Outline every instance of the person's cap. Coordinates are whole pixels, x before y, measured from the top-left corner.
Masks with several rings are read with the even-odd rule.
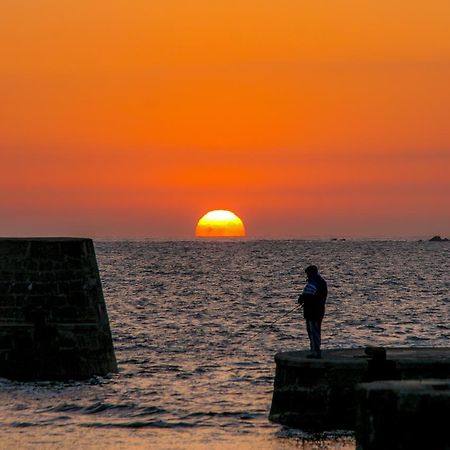
[[[318,270],[317,266],[313,265],[309,265],[305,270],[306,274],[309,275],[314,275],[318,274]]]

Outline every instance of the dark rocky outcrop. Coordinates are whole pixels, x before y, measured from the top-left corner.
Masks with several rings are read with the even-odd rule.
[[[449,239],[447,238],[440,238],[442,237],[437,235],[428,240],[431,242],[449,242]]]

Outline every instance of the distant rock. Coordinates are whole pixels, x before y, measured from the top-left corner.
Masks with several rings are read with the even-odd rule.
[[[447,238],[441,238],[441,236],[435,236],[428,240],[431,242],[447,242],[450,240]]]

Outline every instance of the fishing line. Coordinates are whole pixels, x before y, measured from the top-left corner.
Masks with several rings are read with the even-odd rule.
[[[247,343],[254,339],[257,336],[263,332],[267,327],[271,327],[277,323],[282,319],[303,306],[303,304],[299,304],[281,316],[277,318],[272,322],[268,324],[263,325],[263,328],[252,335],[247,339]]]

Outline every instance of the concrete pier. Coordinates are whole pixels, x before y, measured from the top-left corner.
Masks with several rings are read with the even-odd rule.
[[[446,380],[414,380],[373,382],[359,385],[357,389],[357,412],[356,441],[358,450],[367,450],[390,449],[395,450],[416,449],[450,450],[449,424],[450,410],[450,379]]]
[[[49,380],[82,379],[117,371],[117,367],[106,308],[93,244],[92,240],[79,238],[1,238],[0,243],[0,377],[22,380]]]
[[[276,367],[273,396],[269,419],[274,422],[306,430],[334,430],[338,429],[351,430],[355,429],[356,413],[356,386],[361,383],[379,380],[398,380],[435,378],[439,379],[450,378],[450,348],[387,348],[384,355],[384,349],[368,348],[366,352],[362,349],[337,349],[323,352],[322,359],[306,359],[307,351],[283,352],[275,355]]]

